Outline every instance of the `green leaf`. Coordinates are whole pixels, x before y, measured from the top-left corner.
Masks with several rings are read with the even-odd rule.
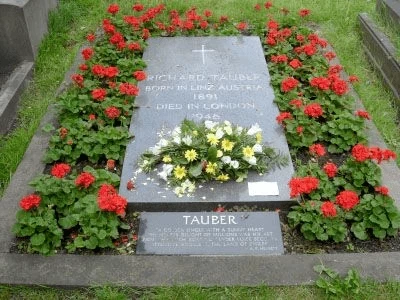
[[[211,146],[208,150],[208,155],[207,157],[208,161],[214,162],[217,161],[217,148],[215,146]]]
[[[196,177],[200,176],[202,173],[202,164],[201,162],[197,164],[192,166],[189,168],[189,172],[191,176]]]
[[[46,239],[45,234],[41,233],[37,234],[35,234],[31,236],[30,241],[33,246],[39,246],[43,244],[45,240]]]
[[[78,223],[76,219],[72,216],[74,215],[69,215],[63,218],[60,218],[58,223],[59,223],[60,226],[65,229],[69,229],[73,227]]]
[[[47,133],[51,132],[51,131],[55,130],[55,127],[51,124],[47,123],[49,124],[47,124],[41,128],[43,129],[42,130]]]

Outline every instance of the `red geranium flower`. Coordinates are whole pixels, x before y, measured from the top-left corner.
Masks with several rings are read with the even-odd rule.
[[[114,170],[115,168],[115,160],[111,159],[108,159],[106,164],[106,168],[109,170]]]
[[[72,76],[71,74],[71,78],[79,87],[83,87],[84,78],[83,77],[81,74],[73,74]]]
[[[353,191],[345,190],[341,192],[336,196],[336,203],[341,207],[346,210],[350,210],[351,209],[359,203],[359,199],[357,193],[356,193]]]
[[[264,5],[265,8],[268,9],[272,7],[272,2],[271,1],[267,1]]]
[[[385,186],[377,186],[379,187],[375,187],[375,191],[383,195],[388,195],[389,193],[389,189]]]
[[[39,195],[31,194],[22,198],[19,204],[22,209],[26,211],[27,211],[33,208],[38,207],[41,201],[41,197]]]
[[[359,82],[359,78],[355,75],[350,75],[348,79],[350,81],[348,82],[354,83],[355,82]]]
[[[312,87],[316,87],[322,90],[329,90],[330,88],[331,82],[328,78],[324,77],[315,77],[310,80],[310,84]]]
[[[91,48],[87,48],[83,49],[81,53],[83,57],[85,60],[89,60],[92,56],[94,54],[94,50]]]
[[[237,24],[236,27],[237,29],[241,31],[246,30],[248,25],[246,24],[248,23],[242,22],[241,22]]]
[[[146,79],[147,77],[146,73],[143,71],[135,71],[133,74],[133,75],[137,81],[142,81]]]
[[[335,58],[336,56],[336,54],[335,53],[330,51],[331,52],[326,52],[324,56],[328,59],[326,60],[330,60],[329,61]]]
[[[78,187],[88,188],[95,180],[95,177],[89,172],[83,172],[79,175],[78,175],[75,181],[75,185]]]
[[[112,185],[108,184],[103,184],[100,188],[98,192],[98,195],[97,200],[99,208],[104,211],[114,212],[119,215],[125,215],[125,211],[127,204],[127,203],[126,199],[119,195],[117,193],[115,189]]]
[[[327,162],[323,167],[324,172],[326,173],[328,177],[332,178],[335,177],[338,170],[337,166],[333,163],[331,162]]]
[[[302,100],[300,99],[292,99],[289,103],[289,104],[294,106],[298,108],[300,108],[303,104]]]
[[[104,76],[108,78],[113,78],[117,76],[119,72],[118,68],[116,67],[111,66],[109,67],[104,68]]]
[[[228,22],[229,19],[228,16],[224,16],[224,15],[220,17],[220,23],[223,23]]]
[[[271,61],[275,63],[286,63],[288,61],[288,57],[287,56],[283,54],[284,55],[272,55],[271,57]]]
[[[368,112],[366,111],[361,110],[357,110],[355,114],[360,117],[363,118],[368,119],[369,121],[370,117],[370,116]]]
[[[81,64],[80,63],[79,68],[81,71],[85,71],[88,70],[88,66],[85,64]]]
[[[352,149],[351,153],[354,159],[359,162],[362,162],[370,158],[370,152],[368,147],[364,145],[360,144],[356,144]]]
[[[91,33],[86,36],[87,41],[92,42],[95,40],[96,36],[93,34]]]
[[[136,42],[131,42],[133,43],[129,43],[127,46],[128,49],[132,51],[139,51],[141,50],[141,46],[140,43]]]
[[[326,151],[323,145],[319,144],[314,144],[309,147],[309,151],[311,155],[320,156],[322,156],[326,154]]]
[[[92,66],[92,74],[96,76],[103,77],[104,75],[105,69],[106,68],[101,65],[96,64]]]
[[[321,211],[324,217],[335,217],[337,214],[336,206],[330,201],[325,201],[321,206]]]
[[[107,10],[109,13],[114,15],[119,11],[119,7],[118,4],[110,4]]]
[[[94,114],[89,114],[88,119],[92,121],[96,119],[96,115]]]
[[[298,59],[294,59],[290,61],[289,64],[293,69],[296,69],[302,66],[301,60],[300,62]]]
[[[299,125],[296,129],[296,132],[299,134],[303,133],[304,129],[304,127],[300,126]]]
[[[138,87],[129,83],[122,83],[121,85],[120,83],[119,89],[120,93],[124,95],[137,96],[139,94],[139,90]]]
[[[333,81],[331,85],[331,88],[334,93],[340,96],[348,92],[348,86],[346,81],[339,79],[337,79]]]
[[[142,4],[138,3],[134,5],[133,5],[132,9],[135,11],[139,12],[143,10],[144,8],[144,6]]]
[[[278,124],[282,124],[283,121],[287,119],[292,119],[292,116],[290,112],[283,112],[279,114],[276,118],[276,119],[278,123]]]
[[[70,172],[71,168],[68,164],[62,163],[58,163],[53,166],[51,170],[51,175],[58,178],[62,178],[64,177]]]
[[[261,6],[258,2],[254,7],[254,8],[256,11],[260,11],[261,10]]]
[[[300,17],[305,17],[309,15],[310,14],[310,10],[308,9],[300,9],[299,12]]]
[[[292,77],[287,77],[289,78],[285,78],[281,83],[281,90],[284,92],[288,92],[292,90],[298,86],[299,82],[299,81]]]
[[[103,101],[107,93],[107,91],[105,89],[100,88],[92,90],[91,95],[92,93],[92,98],[97,101]]]
[[[314,55],[317,51],[317,48],[312,44],[307,44],[303,46],[303,50],[306,55],[310,56]]]
[[[208,10],[205,10],[204,12],[204,16],[207,18],[211,17],[212,15],[212,11]]]
[[[289,183],[290,190],[290,197],[292,198],[298,196],[302,194],[308,194],[317,189],[319,184],[319,180],[317,178],[310,176],[302,178],[300,178],[296,177],[291,179]]]
[[[321,105],[318,103],[311,103],[313,104],[306,105],[304,109],[304,113],[311,117],[316,118],[317,118],[323,115],[323,111]]]
[[[114,119],[118,118],[121,114],[121,111],[117,108],[113,106],[109,106],[111,107],[107,107],[104,112],[105,112],[105,115],[110,119]]]
[[[142,31],[142,36],[143,40],[147,40],[150,36],[150,31],[146,28],[145,27]]]

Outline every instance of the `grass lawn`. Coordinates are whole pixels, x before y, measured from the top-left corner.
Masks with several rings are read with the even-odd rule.
[[[23,95],[18,120],[18,128],[8,135],[0,137],[0,196],[4,191],[11,177],[18,165],[49,104],[54,102],[56,90],[73,60],[87,33],[95,31],[104,16],[104,12],[110,1],[100,0],[60,0],[59,10],[50,16],[50,32],[41,45],[35,68],[34,79]],[[323,1],[319,0],[272,0],[274,7],[285,7],[291,11],[307,8],[311,10],[310,22],[319,26],[322,37],[326,38],[332,45],[347,73],[357,75],[362,82],[356,86],[356,90],[390,148],[400,156],[400,130],[396,117],[396,111],[393,106],[394,99],[383,86],[381,81],[372,70],[363,52],[357,26],[357,14],[365,11],[375,17],[375,1],[367,0],[350,1],[346,0]],[[0,286],[0,299],[18,298],[23,299],[122,299],[131,298],[154,299],[317,299],[324,298],[324,291],[314,286],[288,287],[271,287],[261,286],[257,287],[203,288],[192,286],[138,290],[125,287],[121,288],[104,286],[81,290],[72,290],[64,291],[51,288]],[[250,0],[226,0],[217,2],[209,0],[166,1],[167,9],[185,10],[194,4],[199,10],[210,9],[217,15],[228,15],[234,22],[247,21],[252,24],[266,19],[267,11],[258,12],[253,8],[258,1]],[[400,293],[400,283],[381,284],[369,282],[362,285],[359,294],[349,295],[347,299],[396,299]],[[134,1],[117,1],[128,9]],[[147,4],[155,4],[159,1],[141,1]]]

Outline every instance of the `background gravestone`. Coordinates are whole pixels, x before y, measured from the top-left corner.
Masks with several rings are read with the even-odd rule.
[[[37,55],[40,42],[43,36],[47,31],[48,12],[57,6],[59,0],[0,0],[0,134],[5,134],[11,125],[12,120],[15,116],[20,95],[31,75],[34,60]]]
[[[270,206],[290,205],[288,183],[293,173],[293,164],[261,176],[254,172],[250,173],[248,179],[241,183],[230,181],[222,184],[218,182],[208,183],[197,189],[193,197],[178,198],[166,185],[164,181],[158,179],[156,172],[150,174],[136,173],[138,168],[137,163],[140,155],[159,140],[159,132],[169,132],[185,118],[200,121],[208,120],[221,121],[227,120],[240,126],[249,127],[257,122],[263,130],[263,143],[278,150],[285,155],[289,156],[288,146],[282,128],[276,123],[276,116],[280,113],[273,102],[274,96],[262,47],[258,37],[240,37],[199,37],[151,38],[143,57],[147,64],[148,79],[139,84],[140,94],[136,99],[136,106],[130,127],[134,140],[128,145],[122,173],[120,193],[127,198],[129,204],[137,209],[152,210],[203,209],[207,207],[215,207],[216,203],[227,204],[259,204],[268,202]],[[250,196],[249,183],[276,183],[280,194],[271,193],[266,189],[256,196]],[[137,188],[131,192],[126,189],[126,184],[132,177]]]

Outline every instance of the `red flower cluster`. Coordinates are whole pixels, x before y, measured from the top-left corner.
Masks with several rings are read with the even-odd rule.
[[[372,147],[370,148],[366,146],[361,144],[356,144],[352,149],[352,153],[351,151],[353,158],[357,161],[362,162],[368,159],[372,159],[377,161],[377,163],[381,163],[383,160],[396,159],[396,153],[388,149],[382,149],[378,147]]]
[[[310,15],[310,10],[308,9],[300,9],[299,12],[300,17],[305,17],[309,15]]]
[[[325,90],[329,90],[330,88],[331,82],[328,78],[324,77],[315,77],[310,80],[311,87],[317,87],[318,89]]]
[[[83,57],[85,60],[89,60],[92,56],[94,54],[94,50],[91,48],[87,48],[83,49],[81,53]]]
[[[309,116],[315,118],[317,118],[323,115],[323,111],[321,105],[318,103],[311,103],[313,104],[309,104],[304,107],[304,113]]]
[[[100,77],[113,78],[117,76],[119,72],[118,68],[113,66],[107,67],[99,65],[95,65],[92,67],[92,71],[93,75]]]
[[[137,96],[139,94],[139,90],[138,87],[129,83],[122,83],[121,85],[120,83],[119,89],[120,93],[124,95]]]
[[[281,90],[284,92],[288,92],[294,89],[298,86],[299,82],[298,80],[297,80],[293,77],[289,77],[285,79],[281,82]]]
[[[341,192],[336,196],[336,203],[341,207],[346,210],[350,210],[351,209],[359,203],[359,199],[357,193],[356,193],[353,191],[345,190]]]
[[[116,30],[114,25],[113,25],[109,19],[104,19],[103,22],[103,29],[105,33],[110,34],[114,34]]]
[[[278,124],[282,124],[283,121],[287,119],[292,119],[292,116],[290,112],[283,112],[279,114],[276,118],[276,119],[278,123]]]
[[[75,185],[78,187],[88,188],[95,180],[95,177],[89,172],[83,172],[79,175],[78,175],[75,181]]]
[[[327,61],[328,59],[329,61],[335,58],[336,56],[337,55],[333,52],[329,51],[330,52],[326,52],[324,55],[326,59],[327,57]]]
[[[133,74],[133,75],[137,81],[142,81],[146,79],[147,77],[146,73],[143,71],[135,71]]]
[[[324,172],[326,173],[328,177],[332,178],[335,177],[338,170],[337,166],[333,163],[331,162],[327,162],[323,167]]]
[[[72,76],[71,74],[71,78],[79,87],[83,87],[84,78],[83,77],[81,74],[73,74]]]
[[[350,83],[358,82],[359,80],[359,78],[355,75],[350,75],[348,79]]]
[[[361,110],[357,110],[355,113],[357,117],[358,116],[362,118],[367,119],[369,120],[370,118],[370,116],[368,112],[366,111]]]
[[[260,11],[261,10],[261,6],[258,2],[254,7],[254,8],[256,11]]]
[[[319,144],[314,144],[309,147],[309,151],[311,155],[320,156],[322,156],[326,154],[326,151],[323,145]]]
[[[331,88],[332,91],[336,94],[340,96],[343,95],[348,92],[348,86],[346,81],[339,78],[336,78],[336,79],[332,81]]]
[[[135,11],[139,12],[143,10],[144,8],[145,7],[141,4],[139,3],[137,3],[133,5],[132,9]]]
[[[290,196],[292,198],[298,196],[302,194],[308,194],[317,189],[319,184],[319,180],[317,178],[310,176],[306,176],[308,177],[300,178],[296,177],[291,179],[289,183],[290,191],[291,189]]]
[[[67,136],[68,132],[68,129],[63,127],[62,126],[59,130],[59,135],[61,139],[63,139]]]
[[[41,201],[41,197],[39,195],[31,194],[22,198],[19,204],[22,209],[26,211],[27,211],[33,208],[38,207]]]
[[[375,187],[375,191],[378,193],[382,194],[383,195],[388,195],[389,193],[389,189],[385,186],[377,186],[379,187]]]
[[[288,57],[287,56],[283,54],[284,55],[272,55],[271,57],[271,61],[275,63],[286,63],[288,61]]]
[[[301,61],[298,60],[298,59],[294,59],[290,61],[289,64],[293,69],[298,69],[296,68],[302,67],[302,65]]]
[[[325,201],[321,206],[321,211],[324,217],[335,217],[337,214],[336,206],[330,201]]]
[[[113,186],[109,184],[103,184],[100,188],[98,192],[98,195],[97,200],[99,208],[104,211],[114,212],[119,215],[125,215],[125,211],[127,204],[127,200],[121,196],[117,194],[117,192]]]
[[[107,107],[104,112],[105,112],[105,115],[110,119],[114,119],[118,118],[121,114],[121,111],[117,108],[113,106],[109,106],[111,107]]]
[[[303,104],[302,100],[300,99],[292,99],[289,103],[289,104],[294,106],[298,108],[300,108]]]
[[[132,51],[140,51],[142,49],[140,43],[136,42],[132,42],[127,44],[127,48]]]
[[[115,15],[119,10],[119,6],[116,4],[110,4],[107,10],[109,13]]]
[[[71,168],[68,164],[63,163],[59,163],[54,165],[51,170],[51,175],[58,178],[62,178],[64,177],[70,172]]]
[[[88,34],[86,37],[87,41],[92,42],[95,40],[96,36],[95,35],[91,33],[92,34]]]
[[[97,101],[103,101],[107,94],[107,91],[105,89],[99,88],[97,89],[92,90],[91,94],[93,99]]]
[[[241,22],[237,24],[236,27],[238,30],[242,31],[247,29],[248,25],[248,24],[244,22]]]
[[[265,8],[268,9],[272,7],[272,2],[271,1],[267,1],[264,5]]]

